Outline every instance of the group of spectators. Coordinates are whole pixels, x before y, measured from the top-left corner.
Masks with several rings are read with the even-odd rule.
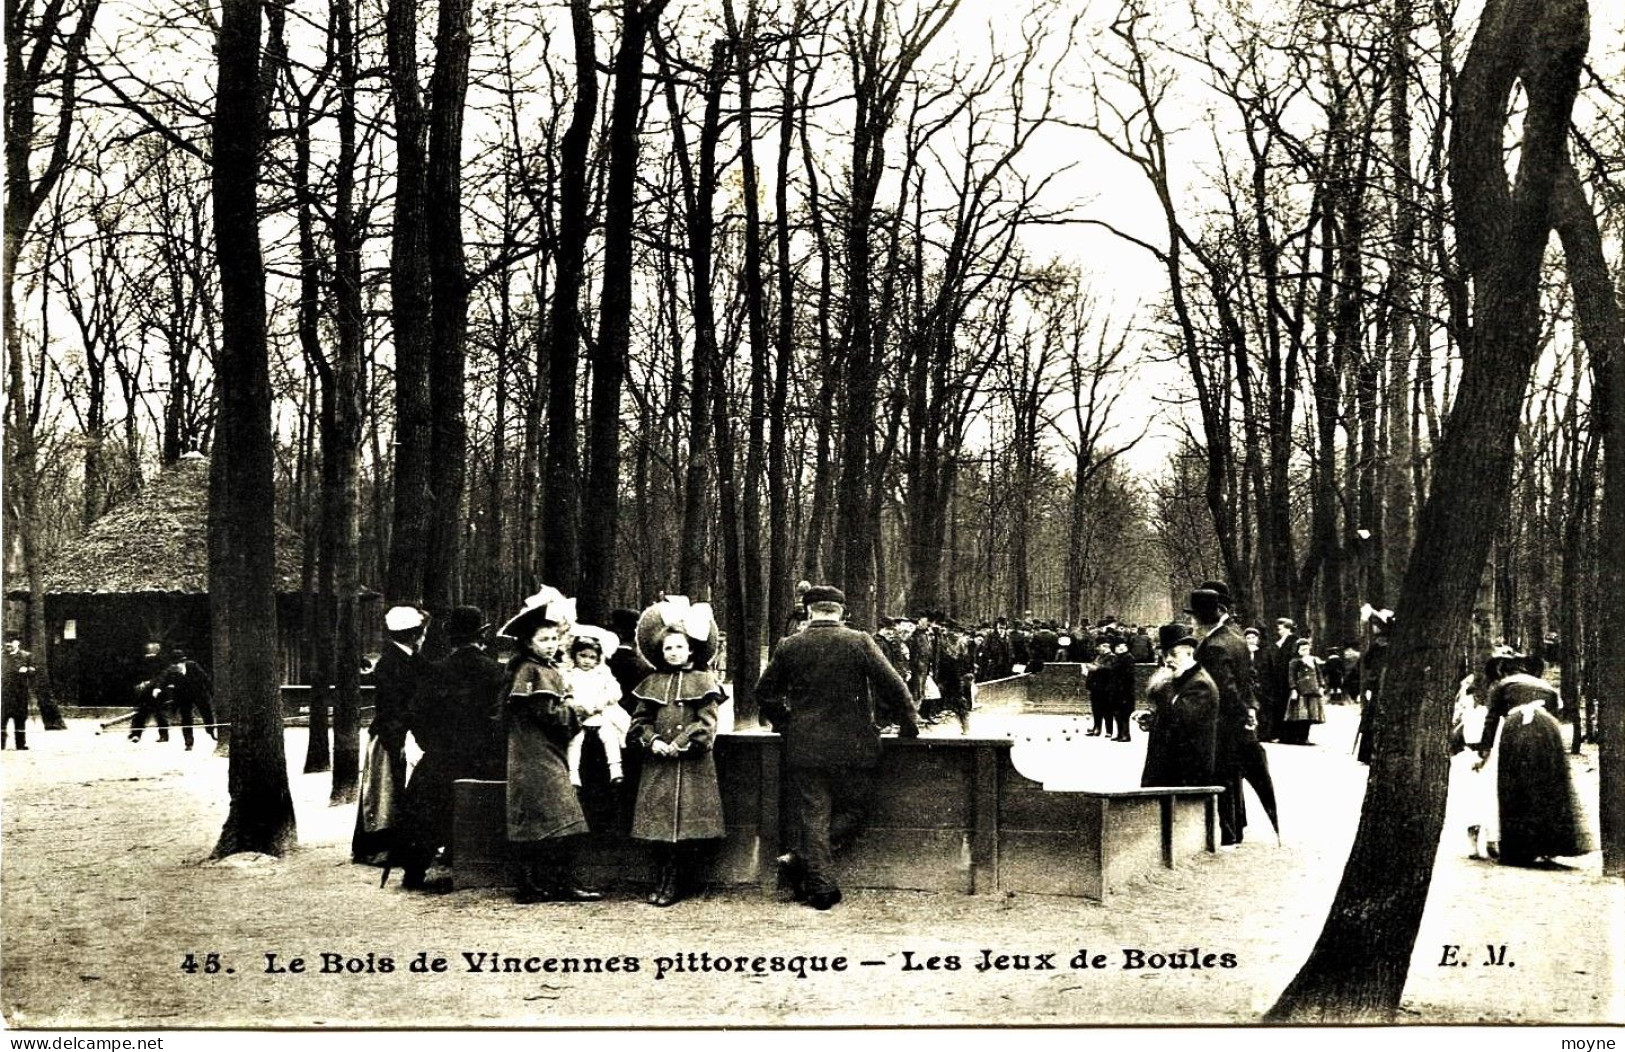
[[[908,686],[923,722],[933,724],[952,717],[964,728],[973,704],[974,685],[1023,673],[1035,673],[1054,662],[1082,663],[1088,665],[1089,691],[1097,720],[1091,733],[1128,741],[1128,716],[1133,707],[1133,665],[1155,661],[1152,639],[1140,626],[1121,624],[1115,616],[1106,616],[1094,627],[1067,627],[1056,622],[1029,618],[1013,622],[1006,615],[970,628],[939,611],[922,611],[911,617],[883,616],[874,635],[882,652]],[[803,621],[791,625],[792,635]]]

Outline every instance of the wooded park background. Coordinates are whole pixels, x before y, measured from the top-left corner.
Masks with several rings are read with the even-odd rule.
[[[7,0],[5,250],[7,588],[48,671],[41,569],[98,517],[191,448],[211,455],[214,662],[240,738],[268,742],[280,727],[270,649],[251,642],[274,618],[269,570],[277,517],[302,531],[316,681],[336,684],[333,770],[335,800],[353,791],[359,593],[441,609],[471,601],[499,616],[544,582],[578,597],[587,622],[671,590],[716,602],[736,655],[776,639],[798,577],[842,585],[860,626],[882,613],[941,608],[961,617],[1161,618],[1196,580],[1227,579],[1247,621],[1293,616],[1324,645],[1358,643],[1360,603],[1400,610],[1384,739],[1350,873],[1385,865],[1405,892],[1359,935],[1367,988],[1400,982],[1442,810],[1442,713],[1464,660],[1503,640],[1557,655],[1567,707],[1594,733],[1620,677],[1625,448],[1619,424],[1625,140],[1620,13],[1572,0],[1119,3],[817,2],[226,0]],[[270,809],[234,816],[221,845],[289,840],[293,826]],[[280,776],[280,746],[232,765],[234,790]],[[735,698],[749,712],[753,664],[733,662]],[[1410,860],[1361,855],[1381,838]]]

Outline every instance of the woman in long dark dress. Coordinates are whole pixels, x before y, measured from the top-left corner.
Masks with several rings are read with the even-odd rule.
[[[1544,669],[1539,657],[1523,657],[1490,690],[1484,730],[1478,749],[1483,762],[1494,766],[1499,822],[1499,859],[1504,863],[1523,866],[1540,859],[1580,856],[1594,850],[1594,843],[1585,822],[1570,772],[1560,724],[1546,709],[1558,701],[1558,692],[1538,674]]]

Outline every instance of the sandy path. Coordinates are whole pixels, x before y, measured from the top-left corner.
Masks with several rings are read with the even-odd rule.
[[[23,1026],[459,1026],[722,1024],[1218,1023],[1255,1021],[1305,958],[1324,917],[1354,829],[1366,772],[1347,755],[1355,712],[1335,707],[1314,748],[1268,747],[1282,799],[1285,843],[1275,845],[1255,804],[1246,846],[1146,881],[1108,905],[1039,896],[961,896],[857,891],[825,915],[744,890],[725,890],[661,911],[625,894],[599,904],[518,906],[496,891],[467,891],[431,899],[377,886],[378,871],[348,864],[352,809],[326,807],[327,776],[291,773],[302,846],[286,858],[239,865],[202,865],[225,816],[226,762],[207,753],[95,735],[91,722],[38,737],[31,752],[3,754],[0,987],[7,1022]],[[1420,1021],[1618,1022],[1625,1018],[1625,888],[1602,880],[1596,853],[1562,870],[1518,870],[1468,861],[1456,824],[1448,825],[1407,993],[1407,1017]],[[656,959],[688,953],[849,959],[846,971],[678,974],[655,979]],[[461,953],[529,958],[638,958],[638,972],[470,973]],[[1124,949],[1235,954],[1236,967],[1176,970],[1124,969]],[[1143,748],[1083,738],[1079,762],[1136,775]],[[999,953],[1052,954],[1056,970],[979,972],[972,966],[984,947]],[[393,958],[394,972],[320,974],[322,952],[360,960]],[[957,954],[960,970],[903,970],[905,951],[916,961]],[[185,974],[184,954],[219,953],[221,972]],[[267,974],[267,956],[307,958],[306,973]],[[448,959],[445,972],[414,973],[407,965],[418,952]],[[1596,793],[1595,753],[1575,765],[1588,799]],[[1439,967],[1445,943],[1459,944],[1473,966]],[[1082,949],[1106,955],[1105,969],[1067,967]],[[1491,944],[1506,945],[1507,966],[1478,964]],[[1065,719],[1031,724],[1039,738],[1064,734]],[[289,755],[303,761],[304,731],[289,730]]]

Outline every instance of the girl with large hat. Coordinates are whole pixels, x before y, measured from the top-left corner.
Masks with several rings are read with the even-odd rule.
[[[566,747],[579,728],[579,719],[566,702],[567,688],[558,665],[560,647],[574,617],[574,602],[551,587],[546,587],[525,600],[524,608],[498,631],[519,643],[519,650],[509,665],[509,685],[506,709],[507,745],[507,835],[518,856],[518,901],[596,901],[602,894],[582,887],[574,875],[572,838],[589,830],[569,774]]]
[[[642,612],[635,635],[639,649],[655,669],[633,692],[637,702],[629,739],[645,751],[630,835],[656,844],[658,875],[647,901],[662,908],[680,901],[693,886],[699,847],[726,834],[712,749],[723,691],[709,665],[715,654],[718,628],[709,603],[690,603],[685,597],[669,597]]]

